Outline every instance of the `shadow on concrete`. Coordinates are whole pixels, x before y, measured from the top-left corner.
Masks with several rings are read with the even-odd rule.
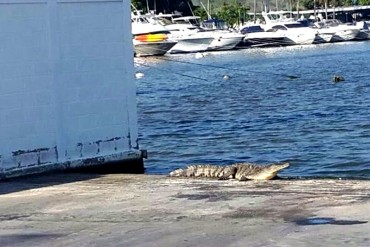
[[[313,217],[309,218],[301,219],[295,221],[296,224],[299,225],[328,225],[326,224],[333,225],[351,225],[364,224],[368,223],[368,221],[350,220],[338,220],[334,218],[328,217]]]
[[[18,246],[18,243],[30,242],[41,241],[49,239],[56,239],[56,238],[64,236],[65,235],[60,234],[56,234],[36,233],[30,233],[28,234],[13,234],[1,235],[0,238],[0,246],[7,246],[9,247],[14,246],[14,247]]]
[[[42,174],[34,174],[15,178],[11,178],[0,180],[0,195],[12,193],[27,190],[69,183],[93,179],[97,178],[105,174],[118,174],[122,173],[139,174],[143,174],[145,169],[142,160],[138,161],[125,161],[111,162],[99,165],[86,166],[78,168],[69,169],[61,171],[62,170],[53,171]]]
[[[14,178],[7,179],[0,181],[0,195],[12,193],[21,191],[46,187],[62,184],[71,183],[79,181],[87,180],[96,178],[101,176],[101,174],[85,173],[60,172],[59,172],[54,173],[42,174],[31,175],[22,177]]]

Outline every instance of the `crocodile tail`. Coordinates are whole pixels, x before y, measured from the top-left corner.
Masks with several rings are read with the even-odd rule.
[[[206,164],[203,164],[199,165],[190,165],[184,168],[177,169],[171,172],[170,172],[169,176],[176,177],[218,177],[216,172],[219,168],[219,166],[210,165]]]
[[[183,168],[177,169],[169,173],[169,176],[176,177],[205,177],[214,178],[227,179],[234,175],[236,171],[236,168],[229,166],[221,166],[205,164],[200,164],[202,165],[191,165],[187,167]]]
[[[178,169],[177,169],[169,173],[169,176],[174,177],[180,177],[185,175],[186,171],[186,169],[180,168]]]
[[[175,170],[171,172],[170,173],[169,175],[173,177],[189,177],[196,176],[196,174],[199,168],[199,165],[190,165],[184,168],[180,168]]]

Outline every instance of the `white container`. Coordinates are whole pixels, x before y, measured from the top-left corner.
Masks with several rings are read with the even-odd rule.
[[[138,146],[138,136],[136,98],[136,90],[134,78],[133,51],[130,15],[130,1],[123,0],[0,0],[0,178],[16,176],[56,169],[101,164],[111,161],[134,160],[142,161],[142,156]]]

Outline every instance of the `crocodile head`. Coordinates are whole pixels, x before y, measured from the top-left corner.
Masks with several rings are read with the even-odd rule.
[[[247,177],[248,179],[261,180],[269,180],[275,177],[279,171],[285,168],[289,167],[289,163],[284,163],[282,164],[274,164],[267,166],[264,167],[259,171],[254,174]]]

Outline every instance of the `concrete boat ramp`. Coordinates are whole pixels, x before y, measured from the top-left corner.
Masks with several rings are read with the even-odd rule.
[[[158,247],[207,246],[217,247],[231,246],[370,246],[370,181],[348,180],[293,180],[287,179],[257,182],[222,181],[206,179],[173,178],[157,175],[142,175],[120,174],[103,175],[66,173],[16,179],[0,182],[0,247],[100,246],[128,246]]]

